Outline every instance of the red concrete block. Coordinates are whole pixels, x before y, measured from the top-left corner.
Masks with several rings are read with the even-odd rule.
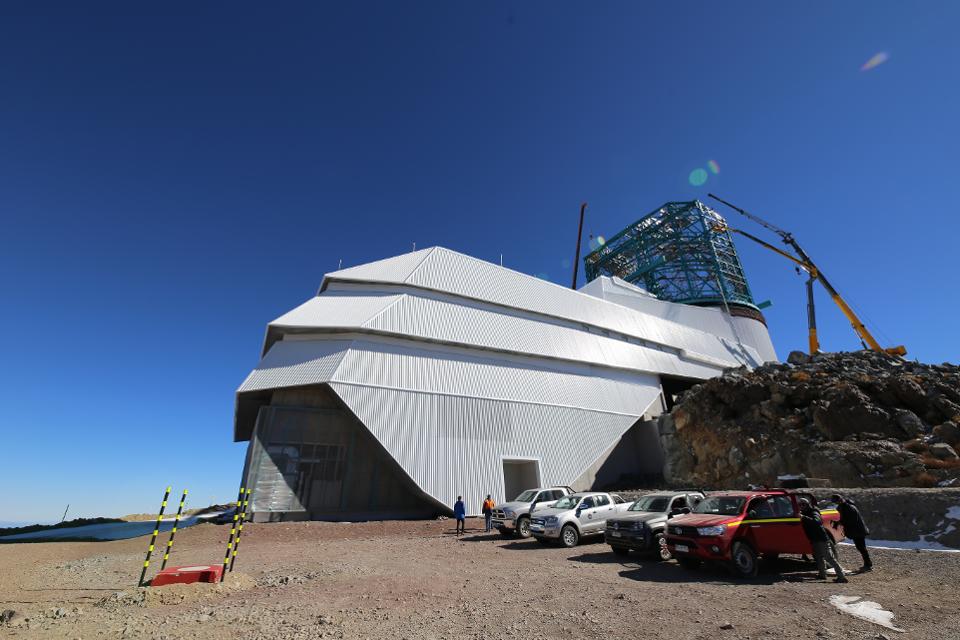
[[[190,565],[192,566],[170,567],[161,571],[151,580],[150,585],[156,587],[171,584],[187,584],[200,582],[209,583],[214,583],[219,582],[223,567],[219,565]]]

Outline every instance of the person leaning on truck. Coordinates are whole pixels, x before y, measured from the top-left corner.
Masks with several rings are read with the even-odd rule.
[[[863,565],[860,572],[872,571],[872,561],[867,550],[865,539],[870,533],[859,511],[853,502],[838,494],[833,494],[831,500],[837,504],[837,508],[844,531],[845,536],[853,541],[863,560]],[[838,526],[835,521],[833,527]]]
[[[485,532],[489,533],[492,529],[492,515],[495,503],[492,499],[490,494],[488,494],[482,505],[482,510],[485,520]]]
[[[817,566],[819,578],[824,581],[827,577],[825,564],[829,564],[837,572],[835,582],[844,584],[848,581],[839,562],[834,555],[829,544],[830,535],[824,527],[820,513],[816,511],[807,499],[800,498],[800,514],[802,527],[813,549],[814,556]]]
[[[462,496],[458,496],[453,509],[456,522],[456,536],[465,533],[465,506],[463,502]]]

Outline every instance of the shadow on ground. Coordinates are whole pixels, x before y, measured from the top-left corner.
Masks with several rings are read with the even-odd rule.
[[[721,584],[750,584],[767,585],[776,583],[816,581],[816,567],[811,563],[802,561],[798,559],[782,558],[774,562],[763,562],[760,566],[759,574],[753,578],[741,578],[735,575],[726,566],[715,564],[704,564],[694,570],[682,567],[675,561],[658,561],[640,556],[621,557],[610,553],[594,553],[590,552],[571,557],[569,561],[593,564],[618,564],[625,568],[618,573],[622,577],[641,582],[677,583],[706,582]]]

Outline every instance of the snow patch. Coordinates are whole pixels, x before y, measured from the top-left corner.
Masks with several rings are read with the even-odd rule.
[[[946,517],[953,520],[960,520],[960,505],[955,505],[957,506],[950,507],[946,513]]]
[[[874,601],[864,600],[859,596],[834,595],[829,598],[830,603],[842,611],[853,616],[898,632],[904,632],[904,630],[894,626],[892,622],[894,617],[893,613],[882,608],[880,604]]]
[[[869,539],[868,548],[891,550],[905,550],[932,551],[952,553],[960,553],[960,549],[956,549],[945,546],[938,542],[922,539],[911,541],[885,540],[881,540]],[[846,546],[853,546],[852,543],[844,542],[839,543]]]

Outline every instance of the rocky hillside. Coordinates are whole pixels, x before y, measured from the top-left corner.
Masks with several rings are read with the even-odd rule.
[[[926,365],[866,351],[809,356],[794,351],[786,363],[768,364],[754,370],[735,369],[690,389],[681,397],[671,413],[661,418],[660,433],[666,456],[665,479],[672,484],[730,488],[754,484],[774,484],[778,475],[799,474],[827,480],[834,487],[960,486],[960,459],[954,447],[960,446],[960,368],[956,365]]]

